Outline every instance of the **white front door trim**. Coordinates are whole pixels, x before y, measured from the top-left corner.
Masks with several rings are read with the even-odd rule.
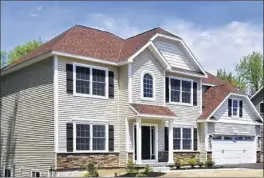
[[[136,122],[133,122],[133,162],[138,164],[145,163],[153,163],[158,162],[158,128],[158,124],[150,123],[143,123],[141,122],[141,118],[137,118]],[[142,147],[141,143],[142,135],[141,136],[142,130],[142,126],[154,126],[155,130],[155,141],[154,139],[155,147],[155,159],[146,160],[142,160],[142,154],[141,156],[142,151]],[[136,125],[137,139],[137,160],[135,160],[135,150],[134,146],[135,140],[135,136],[134,129]],[[150,148],[150,152],[151,152],[152,144],[151,142]],[[138,128],[140,129],[137,129]]]

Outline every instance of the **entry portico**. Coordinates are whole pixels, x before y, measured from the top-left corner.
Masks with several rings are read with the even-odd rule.
[[[132,136],[133,158],[133,162],[138,165],[143,164],[148,164],[161,162],[165,162],[169,164],[174,164],[173,157],[173,122],[176,116],[173,112],[166,107],[160,106],[147,105],[139,104],[130,104],[130,106],[137,115],[133,117],[128,117],[128,124],[131,124],[133,129],[130,129],[129,132],[132,132]],[[165,123],[168,124],[168,138],[166,141],[165,138],[164,131],[165,127]],[[163,160],[159,158],[161,152],[166,154],[167,159]],[[167,151],[165,151],[165,144],[169,145]]]

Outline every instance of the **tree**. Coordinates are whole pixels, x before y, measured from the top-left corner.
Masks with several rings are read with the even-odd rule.
[[[20,57],[26,54],[36,48],[43,44],[43,41],[40,39],[36,40],[34,40],[28,41],[23,44],[15,46],[11,51],[9,51],[7,56],[8,64],[12,63]]]
[[[239,76],[237,76],[231,72],[228,73],[224,70],[226,69],[218,69],[217,72],[217,77],[218,77],[229,82],[238,87],[240,91],[245,92],[246,92],[247,85],[246,84],[245,80],[244,80]]]
[[[263,84],[263,76],[264,78],[263,71],[263,57],[261,53],[259,52],[253,51],[252,53],[246,56],[243,56],[240,60],[240,61],[236,66],[236,71],[239,77],[244,80],[250,85],[250,89],[251,93],[253,93],[257,91]]]
[[[7,61],[8,53],[5,51],[1,50],[1,68],[7,65]]]

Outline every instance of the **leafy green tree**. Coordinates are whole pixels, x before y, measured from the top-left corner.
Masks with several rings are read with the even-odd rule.
[[[7,65],[7,61],[8,53],[5,51],[1,50],[1,68]]]
[[[218,77],[229,82],[238,87],[240,91],[245,92],[246,92],[247,86],[246,82],[245,81],[242,77],[238,76],[237,76],[231,72],[229,72],[229,73],[224,70],[226,69],[218,69],[217,72],[217,77]]]
[[[243,56],[240,60],[240,61],[236,66],[236,71],[239,77],[244,80],[250,85],[250,89],[251,93],[253,93],[257,91],[263,84],[263,76],[264,78],[263,69],[263,55],[259,52],[253,51],[252,53],[246,56]]]
[[[23,44],[15,46],[12,50],[8,52],[8,64],[12,63],[19,58],[24,55],[36,48],[43,44],[43,41],[40,39],[36,40],[34,40],[28,41]]]

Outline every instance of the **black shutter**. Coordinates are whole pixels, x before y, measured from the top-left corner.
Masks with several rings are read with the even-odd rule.
[[[197,106],[197,82],[193,82],[193,105],[196,106]]]
[[[231,117],[231,115],[232,111],[231,113],[232,107],[232,99],[228,99],[228,116]]]
[[[194,151],[197,151],[197,128],[194,128],[193,132],[194,142],[194,143],[193,147]]]
[[[109,87],[109,98],[114,98],[114,72],[113,71],[109,71],[108,77],[109,81],[109,85],[108,83]]]
[[[169,100],[169,79],[170,78],[166,77],[165,86],[166,84],[165,88],[166,86],[166,91],[165,96],[166,94],[165,98],[166,96],[166,101],[168,104]]]
[[[114,151],[114,126],[113,125],[109,125],[109,133],[108,131],[109,137],[108,143],[109,145],[109,151]]]
[[[67,85],[67,93],[73,93],[73,65],[71,64],[66,64],[66,69],[67,75],[66,79]]]
[[[166,127],[164,128],[164,132],[165,146],[165,151],[168,151],[168,143],[169,145],[168,140],[168,127]]]
[[[67,123],[66,125],[67,139],[67,152],[73,152],[73,124],[71,123]]]
[[[243,101],[241,99],[239,102],[239,117],[243,117]]]

